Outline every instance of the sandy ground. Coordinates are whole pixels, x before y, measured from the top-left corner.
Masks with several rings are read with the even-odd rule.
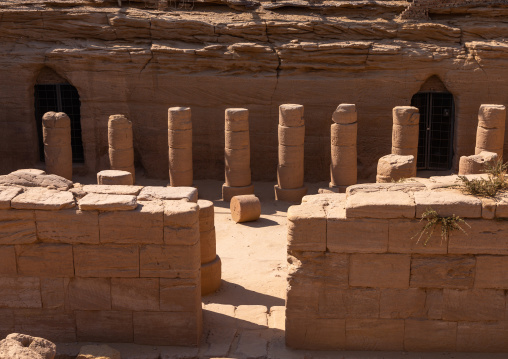
[[[121,351],[122,359],[168,359],[219,358],[322,359],[379,359],[384,358],[403,359],[454,359],[507,358],[508,354],[427,353],[345,352],[296,351],[286,348],[284,344],[284,312],[286,285],[286,221],[285,217],[289,204],[273,201],[273,183],[255,183],[255,190],[262,203],[262,216],[258,221],[237,225],[230,217],[229,204],[221,201],[221,182],[211,180],[195,181],[201,198],[212,200],[215,205],[215,222],[217,237],[217,252],[222,260],[222,288],[217,292],[203,298],[203,315],[204,329],[200,347],[194,348],[142,346],[130,344],[109,344]],[[82,343],[58,344],[58,359],[75,358]],[[146,185],[166,185],[163,181],[148,180],[139,178],[138,183]],[[327,183],[309,184],[309,193],[316,193],[319,186],[324,187]]]

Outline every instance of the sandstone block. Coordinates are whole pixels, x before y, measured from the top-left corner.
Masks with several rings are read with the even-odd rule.
[[[476,146],[475,153],[476,155],[480,154],[479,149],[484,149],[491,152],[496,149],[502,149],[504,144],[504,129],[494,128],[485,128],[478,125],[476,136]],[[502,154],[499,155],[501,158]]]
[[[64,112],[48,112],[43,115],[42,122],[46,172],[61,176],[70,180],[72,179],[72,156],[70,119]]]
[[[191,130],[192,128],[191,113],[191,109],[188,107],[172,107],[168,109],[168,130]]]
[[[128,311],[76,311],[77,340],[85,342],[133,342],[133,313]]]
[[[48,175],[44,174],[38,174],[31,172],[19,172],[16,174],[12,173],[8,175],[0,176],[0,184],[10,186],[37,187],[45,187],[50,189],[67,190],[72,187],[73,183],[69,180],[63,177],[53,174]]]
[[[447,254],[447,242],[441,236],[441,228],[438,226],[434,231],[429,240],[430,231],[422,234],[423,224],[420,220],[389,220],[389,230],[388,251],[394,253],[419,253],[424,254],[428,253],[439,254]],[[463,233],[458,231],[451,233],[450,236],[450,242],[453,238],[454,242],[457,236],[459,241],[464,239]]]
[[[61,244],[30,244],[26,245],[20,245],[16,246],[18,274],[25,276],[63,277],[70,277],[74,276],[73,254],[73,250],[71,245]]]
[[[92,210],[107,211],[127,211],[135,209],[137,206],[137,201],[136,196],[128,195],[99,194],[96,193],[90,193],[78,201],[79,209],[86,211]]]
[[[99,222],[101,243],[137,244],[152,243],[163,243],[164,237],[163,227],[164,209],[162,202],[150,201],[139,203],[136,209],[131,211],[126,211],[104,212],[99,214]]]
[[[380,314],[380,318],[404,319],[409,318],[427,318],[426,307],[426,302],[427,296],[425,290],[420,288],[411,288],[407,289],[381,289],[379,308]]]
[[[504,128],[506,119],[506,107],[502,105],[482,104],[479,110],[478,117],[479,125],[485,128]]]
[[[6,337],[6,340],[11,340],[16,341],[26,348],[40,355],[41,359],[53,359],[56,354],[56,345],[48,340],[39,337],[35,337],[28,335],[16,333],[12,333]]]
[[[393,319],[346,319],[346,350],[357,350],[398,351],[402,351],[404,346],[404,321]]]
[[[200,231],[206,230],[210,230],[214,228],[214,205],[212,201],[201,199],[200,198],[197,202],[199,209],[199,215]]]
[[[464,218],[481,218],[482,204],[481,200],[473,196],[469,196],[458,192],[446,191],[420,191],[414,193],[414,198],[416,205],[416,217],[420,218],[424,212],[430,208],[438,212],[439,215],[446,217],[454,215]]]
[[[97,181],[98,185],[108,185],[112,186],[113,185],[132,186],[134,183],[133,175],[130,171],[116,170],[104,170],[97,173]],[[94,192],[97,193],[105,193],[103,192]]]
[[[432,256],[414,255],[411,262],[411,276],[410,287],[437,288],[452,288],[463,289],[472,288],[474,280],[475,262],[475,258],[467,256]]]
[[[181,201],[164,201],[164,227],[181,228],[191,228],[199,224],[199,207],[196,203]]]
[[[476,275],[474,284],[475,288],[489,288],[508,289],[508,257],[502,256],[476,256]]]
[[[326,251],[327,241],[327,228],[326,213],[321,205],[304,204],[306,205],[292,206],[288,208],[287,217],[288,234],[287,238],[288,244],[288,250],[309,251]]]
[[[343,310],[340,315],[338,314],[339,310],[336,304],[338,300],[342,300],[342,296],[334,296],[327,291],[322,291],[323,286],[322,283],[317,283],[307,278],[290,277],[288,281],[289,287],[288,287],[286,299],[287,317],[288,318],[294,315],[298,315],[303,316],[303,313],[307,313],[311,316],[317,317],[320,312],[324,312],[331,307],[326,303],[331,303],[335,312],[327,315],[330,317],[337,316],[344,318],[345,315]],[[327,301],[329,295],[332,301]]]
[[[299,165],[303,165],[304,159],[304,146],[285,146],[279,145],[278,150],[278,160],[279,166],[288,167],[298,167]]]
[[[304,125],[304,121],[303,117],[304,113],[304,108],[302,105],[294,104],[284,104],[279,106],[279,123],[281,126],[292,127],[298,127]]]
[[[214,228],[210,229],[212,230],[200,231],[200,237],[201,259],[201,263],[207,263],[214,260],[216,256],[216,233]]]
[[[352,195],[360,192],[364,192],[369,193],[381,191],[391,191],[413,192],[424,191],[427,187],[421,183],[412,182],[408,183],[376,183],[358,184],[349,186],[346,192],[347,195]]]
[[[318,317],[323,318],[375,318],[379,317],[380,290],[370,288],[360,289],[338,289],[334,286],[324,286],[319,292],[319,304]]]
[[[484,151],[477,155],[467,156],[460,156],[459,170],[458,175],[476,174],[480,174],[484,172],[486,168],[486,164],[496,162],[498,157],[496,153]]]
[[[296,349],[319,350],[344,350],[346,346],[346,342],[345,319],[313,318],[306,318],[298,315],[286,318],[286,345],[291,348]]]
[[[192,148],[173,148],[169,147],[169,167],[171,172],[179,172],[192,170],[193,159],[192,154]]]
[[[20,169],[9,173],[12,175],[19,175],[26,174],[38,176],[41,175],[46,175],[46,173],[44,170],[38,169]]]
[[[111,288],[112,310],[118,310],[147,311],[159,311],[159,278],[111,278]]]
[[[415,218],[415,202],[410,194],[402,192],[378,192],[376,193],[360,193],[348,196],[346,202],[346,214],[347,218]]]
[[[403,156],[392,154],[381,157],[379,160],[377,168],[377,175],[384,178],[389,178],[390,182],[399,180],[405,178],[410,178],[416,176],[416,164],[415,157],[411,156]]]
[[[169,175],[170,181],[170,186],[175,187],[192,187],[193,181],[193,172],[192,168],[187,170],[180,171],[174,170],[170,171]]]
[[[508,224],[504,221],[482,220],[468,220],[467,223],[470,227],[463,225],[462,226],[468,235],[458,231],[452,234],[448,243],[448,252],[455,254],[508,254],[508,239],[504,234],[508,228]]]
[[[303,146],[305,139],[305,127],[304,125],[297,127],[289,127],[278,125],[278,142],[280,146]]]
[[[44,278],[44,277],[40,279],[42,304],[44,309],[65,309],[66,292],[69,282],[69,278]]]
[[[44,242],[75,243],[83,243],[88,244],[99,243],[99,227],[98,212],[84,211],[73,209],[57,211],[44,211],[36,210],[35,214],[37,226],[37,235],[38,239]]]
[[[288,283],[293,287],[293,281],[298,282],[297,286],[300,286],[299,282],[310,280],[311,285],[332,285],[338,288],[348,288],[349,262],[349,256],[346,254],[341,254],[325,252],[303,252],[295,251],[288,255],[289,270]],[[298,269],[302,266],[309,269],[304,274]],[[316,275],[311,274],[316,272]]]
[[[393,118],[393,122],[395,125],[406,126],[411,125],[415,125],[419,124],[419,117],[420,117],[418,108],[410,106],[398,106],[393,108],[392,112]]]
[[[253,195],[244,195],[240,196],[234,196],[231,200],[230,206],[231,214],[232,219],[237,223],[252,221],[259,219],[261,212],[261,205],[259,200],[260,199]]]
[[[349,124],[357,122],[357,114],[356,105],[352,104],[340,104],[334,112],[332,116],[333,123],[334,122],[338,124]]]
[[[112,348],[107,345],[86,345],[81,347],[80,351],[76,359],[121,359],[120,352],[117,350]]]
[[[42,337],[55,342],[59,341],[66,342],[76,342],[76,325],[73,313],[68,313],[64,312],[60,309],[55,310],[41,309],[17,309],[14,311],[15,319],[15,331],[34,336]]]
[[[0,210],[0,244],[25,244],[37,242],[34,211],[24,210]]]
[[[350,124],[331,124],[331,146],[355,146],[356,148],[357,142],[357,123]]]
[[[75,202],[71,192],[54,190],[43,188],[30,188],[12,199],[11,204],[12,208],[19,209],[28,209],[33,210],[37,209],[42,210],[57,210],[75,207]]]
[[[199,312],[201,308],[201,288],[194,280],[168,279],[160,278],[160,311],[185,312]]]
[[[503,290],[487,289],[464,290],[450,289],[445,288],[443,292],[443,320],[452,321],[496,321],[505,319],[505,295]]]
[[[16,276],[17,272],[16,262],[16,258],[14,246],[6,246],[2,245],[0,248],[0,276]]]
[[[304,179],[304,170],[303,165],[298,167],[289,167],[277,165],[277,180],[278,186],[282,189],[301,189],[303,185]]]
[[[482,204],[482,218],[490,220],[495,218],[496,216],[497,202],[494,200],[490,198],[481,198]]]
[[[139,344],[152,345],[166,345],[189,346],[194,346],[198,345],[201,335],[202,327],[202,316],[200,309],[198,313],[180,312],[133,312],[134,332],[134,341]]]
[[[357,154],[357,149],[356,145],[346,146],[339,146],[331,145],[331,164],[332,168],[340,167],[342,171],[352,172],[356,174]]]
[[[215,259],[211,262],[206,263],[202,264],[201,269],[201,295],[204,296],[216,292],[220,288],[221,284],[221,258],[217,255]]]
[[[352,254],[350,260],[350,271],[349,282],[350,286],[384,288],[399,288],[403,289],[409,287],[409,279],[411,256],[402,254]]]
[[[407,351],[429,352],[452,351],[456,351],[457,322],[451,322],[431,320],[427,320],[405,319],[404,349]]]
[[[243,186],[239,187],[234,187],[223,184],[222,189],[222,200],[225,201],[230,201],[232,197],[240,195],[245,195],[254,194],[254,185]]]
[[[400,125],[394,124],[392,130],[392,147],[401,148],[411,149],[417,147],[418,143],[419,129],[419,124],[411,125]]]
[[[240,150],[240,151],[248,149],[250,153],[250,142],[249,131],[225,131],[225,149],[233,150]]]
[[[111,245],[99,246],[77,245],[74,248],[74,255],[75,275],[82,277],[139,277],[139,258],[138,247],[134,245],[116,246]]]
[[[303,196],[307,195],[307,187],[293,188],[282,188],[278,186],[280,185],[276,185],[274,186],[275,192],[275,199],[279,201],[282,201],[296,203],[300,203]]]
[[[236,132],[241,131],[249,131],[249,123],[248,119],[249,111],[243,108],[229,108],[225,110],[225,131],[234,131]]]
[[[132,128],[132,122],[127,119],[124,115],[118,114],[109,116],[108,123],[108,141],[109,147],[122,149],[123,148],[131,148],[133,143]]]
[[[506,340],[508,333],[508,323],[505,321],[498,321],[496,322],[459,322],[457,332],[457,351],[470,352],[484,352],[487,350],[490,352],[508,352],[508,344]]]
[[[372,219],[346,219],[334,216],[332,210],[328,217],[326,231],[327,229],[326,246],[330,252],[343,253],[383,253],[387,251],[388,241],[388,221]]]
[[[109,150],[110,168],[113,170],[127,171],[131,173],[134,181],[134,175],[131,171],[135,168],[133,167],[134,159],[134,152],[132,148],[126,149],[115,149],[110,147]],[[118,183],[97,183],[100,184],[120,184]]]
[[[26,347],[20,342],[10,339],[4,339],[0,341],[0,357],[5,358],[28,359],[43,359],[43,356]]]
[[[187,149],[192,148],[192,129],[187,129],[183,130],[168,130],[168,144],[170,148],[179,149]]]
[[[22,190],[21,188],[17,187],[0,186],[0,210],[9,209],[11,208],[11,200],[19,194]]]
[[[225,173],[225,185],[229,187],[251,187],[251,175],[250,166],[244,167],[230,167],[226,164]]]
[[[163,187],[147,186],[142,189],[138,196],[138,201],[168,200],[179,200],[184,199],[190,202],[197,202],[198,198],[198,192],[196,188],[192,187]]]
[[[67,289],[66,300],[68,309],[75,310],[110,310],[111,308],[112,295],[111,280],[110,278],[87,278],[75,277],[70,279]]]
[[[170,246],[164,245],[145,245],[140,248],[140,277],[181,278],[197,278],[201,264],[200,257],[200,245],[197,243],[193,245],[174,245]]]
[[[39,278],[33,277],[0,277],[0,286],[2,289],[0,292],[0,307],[7,308],[40,308],[42,307],[40,291],[40,282]]]
[[[164,243],[168,245],[193,245],[199,242],[200,236],[199,228],[199,224],[197,222],[193,227],[189,228],[180,228],[164,227]]]
[[[109,194],[126,195],[131,195],[138,196],[143,188],[143,186],[139,186],[111,185],[84,185],[82,188],[84,192],[89,193]]]

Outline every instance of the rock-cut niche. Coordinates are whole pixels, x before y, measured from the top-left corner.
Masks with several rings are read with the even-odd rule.
[[[417,168],[420,170],[450,170],[452,166],[455,111],[454,100],[453,95],[449,92],[444,84],[438,77],[434,75],[428,79],[421,87],[419,91],[412,97],[411,104],[419,109],[420,117],[417,162]]]
[[[71,121],[71,142],[73,163],[84,163],[84,154],[81,129],[80,104],[80,98],[77,89],[55,71],[48,67],[44,67],[39,73],[34,88],[34,93],[35,117],[38,134],[40,160],[44,162],[44,150],[42,128],[42,118],[45,113],[50,111],[67,113]]]

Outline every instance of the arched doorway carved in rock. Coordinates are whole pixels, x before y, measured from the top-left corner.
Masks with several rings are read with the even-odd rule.
[[[419,109],[420,115],[417,167],[420,170],[449,170],[452,166],[455,111],[454,100],[453,96],[437,76],[432,76],[423,84],[419,92],[412,96],[411,105]]]
[[[84,163],[84,154],[81,129],[80,117],[80,101],[77,89],[53,70],[45,66],[40,72],[37,78],[34,90],[35,117],[38,134],[40,160],[44,162],[44,150],[42,128],[42,117],[47,111],[63,112],[67,114],[71,121],[71,143],[73,163]]]

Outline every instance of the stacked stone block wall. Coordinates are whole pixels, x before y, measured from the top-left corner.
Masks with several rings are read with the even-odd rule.
[[[429,183],[360,185],[349,187],[347,194],[327,194],[304,197],[302,205],[290,207],[288,214],[288,259],[290,266],[286,316],[286,342],[288,346],[301,349],[340,350],[507,352],[508,318],[506,314],[508,282],[508,225],[507,198],[502,196],[492,200],[483,200],[448,189],[430,189],[440,187],[440,182]],[[418,242],[419,234],[426,221],[420,222],[422,213],[432,207],[442,216],[458,215],[466,220],[469,226],[462,224],[467,234],[457,231],[453,231],[448,241],[442,240],[438,226],[425,247],[426,234]]]
[[[198,345],[202,324],[200,277],[200,260],[199,209],[196,203],[196,189],[130,186],[107,186],[103,185],[73,186],[68,189],[57,190],[39,187],[4,186],[0,191],[0,337],[16,332],[39,336],[61,342],[88,341],[111,342],[130,342],[153,345]]]

